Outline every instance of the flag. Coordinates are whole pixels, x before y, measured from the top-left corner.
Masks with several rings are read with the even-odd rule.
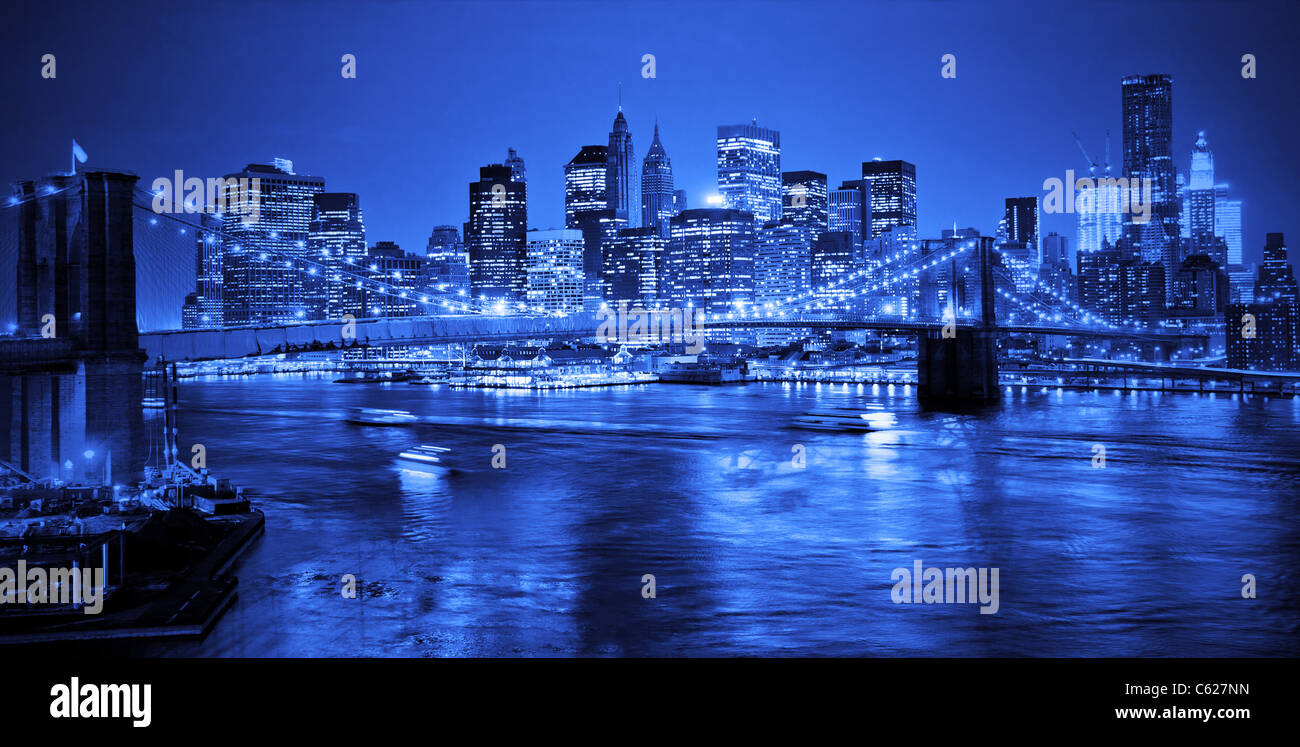
[[[79,145],[74,138],[72,145],[72,153],[78,163],[85,163],[88,157],[83,148]]]

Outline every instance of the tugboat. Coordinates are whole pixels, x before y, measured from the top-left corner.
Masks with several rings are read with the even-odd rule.
[[[359,425],[386,426],[401,426],[413,424],[419,421],[418,417],[407,411],[371,408],[353,408],[348,415],[347,422]]]
[[[795,418],[793,427],[813,430],[859,432],[873,432],[888,429],[896,423],[896,417],[890,412],[809,412]]]
[[[399,453],[398,458],[406,467],[417,467],[426,469],[443,468],[449,468],[446,459],[448,454],[451,450],[445,447],[426,445],[416,445]]]

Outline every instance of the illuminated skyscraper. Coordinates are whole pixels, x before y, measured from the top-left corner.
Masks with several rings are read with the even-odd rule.
[[[1172,85],[1169,75],[1126,76],[1122,84],[1123,112],[1123,177],[1128,179],[1129,189],[1141,189],[1148,179],[1151,185],[1151,205],[1149,219],[1144,223],[1131,210],[1125,221],[1125,235],[1146,262],[1160,262],[1165,268],[1166,277],[1171,277],[1177,268],[1180,208],[1177,192],[1172,150]],[[1166,304],[1172,302],[1172,287],[1166,291]]]
[[[660,270],[668,239],[659,235],[653,227],[646,227],[618,230],[615,235],[604,242],[602,276],[605,288],[604,299],[611,307],[623,302],[651,307],[659,300]]]
[[[654,127],[653,139],[642,165],[641,194],[642,226],[653,228],[657,235],[666,238],[669,234],[669,221],[678,211],[675,206],[673,176],[671,163],[661,142],[657,122]]]
[[[1259,270],[1255,290],[1255,298],[1258,303],[1287,302],[1300,302],[1293,267],[1289,261],[1283,233],[1266,233],[1266,242],[1263,252],[1263,260]]]
[[[259,189],[251,191],[250,199],[258,201],[256,221],[225,220],[223,253],[223,320],[226,325],[279,324],[302,322],[323,316],[317,291],[309,306],[307,295],[308,265],[301,260],[317,261],[306,247],[314,208],[313,197],[325,190],[325,178],[295,174],[292,161],[276,158],[272,164],[250,164],[241,173],[228,175],[225,179],[259,179]]]
[[[361,284],[359,291],[361,308],[367,316],[399,317],[416,315],[426,308],[419,300],[419,287],[425,275],[425,258],[404,252],[395,242],[381,241],[370,248],[362,262],[362,271],[369,281]]]
[[[469,259],[458,229],[450,225],[443,225],[434,227],[426,247],[425,284],[438,293],[455,294],[462,289],[469,294],[470,283]]]
[[[783,219],[779,222],[769,222],[756,233],[755,243],[754,275],[755,303],[764,304],[784,305],[790,300],[808,291],[811,286],[812,247],[817,235],[816,229]]]
[[[903,160],[886,161],[874,160],[861,163],[863,181],[869,184],[869,206],[871,229],[869,238],[876,238],[881,232],[896,226],[917,226],[916,166]]]
[[[581,228],[582,214],[608,209],[607,171],[608,149],[603,145],[588,145],[582,147],[579,152],[565,167],[565,228],[576,229]]]
[[[751,214],[757,226],[780,219],[782,212],[782,186],[780,134],[777,130],[758,126],[755,119],[752,124],[721,126],[717,127],[717,170],[719,191],[727,208]]]
[[[1204,131],[1200,131],[1194,146],[1191,163],[1191,176],[1187,195],[1188,214],[1185,218],[1188,225],[1192,254],[1208,254],[1219,266],[1227,265],[1227,256],[1217,256],[1222,245],[1214,240],[1216,236],[1214,165],[1213,156],[1208,146]]]
[[[670,220],[671,236],[668,247],[666,280],[670,300],[678,304],[685,304],[713,313],[727,313],[735,311],[752,301],[754,289],[753,264],[753,216],[746,212],[729,209],[694,209],[685,211]]]
[[[527,232],[527,284],[526,297],[529,308],[539,308],[548,313],[576,313],[583,309],[584,274],[582,269],[584,244],[581,231],[570,229],[553,229],[549,230],[535,230]]]
[[[808,227],[820,232],[828,231],[828,214],[829,206],[827,176],[816,171],[794,171],[782,173],[782,219],[788,219],[796,225]]]
[[[620,104],[609,138],[607,157],[607,207],[615,211],[617,216],[627,221],[630,228],[640,226],[641,214],[640,181],[636,171],[636,161],[631,133]]]
[[[355,283],[367,256],[365,227],[358,197],[355,193],[320,193],[313,197],[313,214],[308,233],[308,249],[312,258],[324,266],[309,277],[308,287],[315,289],[307,294],[314,304],[323,304],[323,318],[336,319],[347,313],[359,316],[365,313]]]
[[[830,192],[829,199],[827,228],[831,231],[847,232],[855,246],[862,247],[872,237],[870,227],[872,222],[871,205],[871,189],[870,182],[864,179],[858,180],[844,181],[839,188]]]
[[[1022,245],[1026,256],[1032,264],[1035,272],[1042,263],[1042,254],[1039,239],[1039,220],[1038,197],[1025,197],[1005,198],[1004,216],[1001,225],[1002,238],[1006,241]]]
[[[515,299],[522,297],[525,289],[525,235],[527,220],[527,200],[526,183],[515,179],[523,174],[522,162],[511,149],[510,154],[515,162],[509,165],[493,164],[480,168],[480,179],[469,184],[469,218],[464,233],[470,260],[472,294],[476,297]]]
[[[223,326],[224,317],[223,306],[223,243],[220,234],[223,228],[223,219],[215,214],[201,213],[200,219],[203,230],[196,231],[195,238],[196,260],[196,290],[191,299],[187,296],[186,307],[183,311],[182,324],[183,328],[214,328]]]

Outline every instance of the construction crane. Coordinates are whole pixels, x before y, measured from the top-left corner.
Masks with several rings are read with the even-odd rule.
[[[1080,138],[1077,133],[1072,131],[1072,134],[1079,148],[1085,159],[1089,164],[1089,170],[1090,176],[1095,177],[1098,164],[1088,153]],[[1109,139],[1109,134],[1107,140],[1107,159],[1108,161]],[[1107,173],[1109,173],[1109,166],[1107,166]]]

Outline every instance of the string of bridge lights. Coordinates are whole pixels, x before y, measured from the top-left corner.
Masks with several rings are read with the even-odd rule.
[[[1113,329],[1126,325],[1142,331],[1153,331],[1149,326],[1141,323],[1137,320],[1130,320],[1119,325],[1101,318],[1078,305],[1041,282],[1041,278],[1036,271],[1032,277],[1036,282],[1036,292],[1043,292],[1050,296],[1057,301],[1069,307],[1080,314],[1082,318]],[[1029,264],[1005,254],[995,247],[994,249],[1004,260],[1024,266]]]
[[[354,273],[342,265],[333,266],[304,256],[292,256],[272,247],[261,245],[257,236],[234,236],[222,230],[196,225],[169,213],[157,213],[149,206],[136,203],[135,207],[152,214],[148,222],[151,227],[159,225],[158,217],[163,217],[181,224],[179,234],[187,236],[190,228],[199,234],[207,234],[206,240],[210,241],[217,236],[235,242],[229,251],[233,253],[244,253],[243,243],[251,243],[254,247],[246,251],[260,253],[260,260],[267,261],[273,257],[278,261],[283,260],[285,268],[304,270],[311,276],[325,271],[336,281],[345,278],[353,283],[356,289],[365,289],[388,298],[428,306],[436,304],[445,309],[470,313],[503,313],[508,309],[505,301],[492,301],[483,296],[475,300],[464,288],[450,289],[447,283],[436,287],[438,292],[413,294],[408,291],[392,291],[388,284],[371,277]],[[512,302],[514,310],[546,313],[541,307],[530,307],[524,302]],[[355,258],[345,257],[346,265],[355,266]],[[275,232],[271,232],[270,238],[275,238]],[[150,194],[136,189],[144,195]],[[300,240],[299,247],[305,248]],[[400,272],[395,279],[401,279]]]

